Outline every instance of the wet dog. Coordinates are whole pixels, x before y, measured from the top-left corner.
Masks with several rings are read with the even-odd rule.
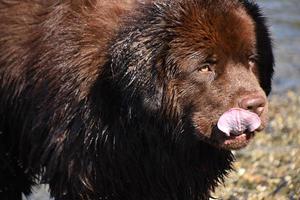
[[[44,182],[49,183],[52,196],[56,199],[95,199],[164,200],[179,199],[190,200],[207,199],[212,191],[230,170],[234,159],[230,150],[245,147],[256,133],[266,127],[268,106],[266,97],[270,92],[274,61],[270,36],[263,16],[258,5],[251,1],[223,0],[145,0],[67,0],[63,1],[21,0],[0,0],[0,7],[0,171],[0,196],[3,200],[20,199],[22,192],[28,195],[39,174]]]

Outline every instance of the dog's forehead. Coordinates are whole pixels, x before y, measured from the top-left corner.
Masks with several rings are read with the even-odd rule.
[[[255,50],[256,44],[255,22],[242,6],[231,9],[222,10],[196,10],[197,14],[193,13],[190,17],[188,17],[184,20],[183,27],[177,30],[182,40],[183,45],[187,46],[191,46],[193,50],[212,50],[216,49],[221,51],[226,54],[238,54],[242,52]]]
[[[232,13],[233,14],[227,17],[229,18],[225,20],[226,24],[223,25],[222,29],[218,30],[219,39],[221,44],[225,45],[225,49],[229,50],[228,51],[236,53],[244,51],[250,51],[250,50],[255,48],[256,44],[256,40],[255,25],[253,19],[248,15],[246,11],[242,9],[238,9]]]
[[[225,53],[232,53],[236,54],[240,52],[246,51],[250,51],[251,49],[255,48],[256,42],[255,26],[254,22],[250,16],[249,16],[245,10],[240,8],[229,12],[223,13],[218,16],[211,16],[211,26],[210,30],[206,34],[210,36],[208,41],[214,48],[221,49]]]

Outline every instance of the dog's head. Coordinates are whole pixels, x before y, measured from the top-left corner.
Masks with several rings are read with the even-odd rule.
[[[180,121],[189,125],[184,127],[204,141],[224,149],[237,149],[246,146],[256,131],[260,131],[266,126],[267,120],[268,105],[266,96],[270,93],[274,61],[270,36],[263,17],[260,12],[259,8],[255,3],[246,1],[221,1],[184,0],[167,3],[163,1],[157,4],[151,9],[147,9],[145,16],[129,29],[123,33],[122,38],[114,47],[114,62],[111,68],[122,88],[140,96],[147,111],[152,112],[158,112],[174,121]]]

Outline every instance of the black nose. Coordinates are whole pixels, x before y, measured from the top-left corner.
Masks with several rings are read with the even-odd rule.
[[[263,96],[259,95],[247,95],[242,97],[239,102],[239,107],[253,112],[260,116],[262,113],[264,109],[266,104],[266,100]]]

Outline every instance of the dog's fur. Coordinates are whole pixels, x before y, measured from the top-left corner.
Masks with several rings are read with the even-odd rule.
[[[249,93],[269,94],[274,64],[270,36],[259,8],[254,2],[245,0],[104,0],[0,0],[0,200],[21,199],[21,193],[29,194],[31,187],[40,175],[43,182],[49,183],[52,196],[60,200],[98,199],[119,200],[193,200],[206,199],[231,168],[233,157],[230,150],[247,144],[223,145],[215,141],[213,127],[222,113],[235,106],[238,98]],[[214,69],[209,73],[203,73],[197,68],[207,64]],[[254,66],[249,66],[249,55],[256,55]],[[261,117],[264,125],[266,121],[266,110]]]

